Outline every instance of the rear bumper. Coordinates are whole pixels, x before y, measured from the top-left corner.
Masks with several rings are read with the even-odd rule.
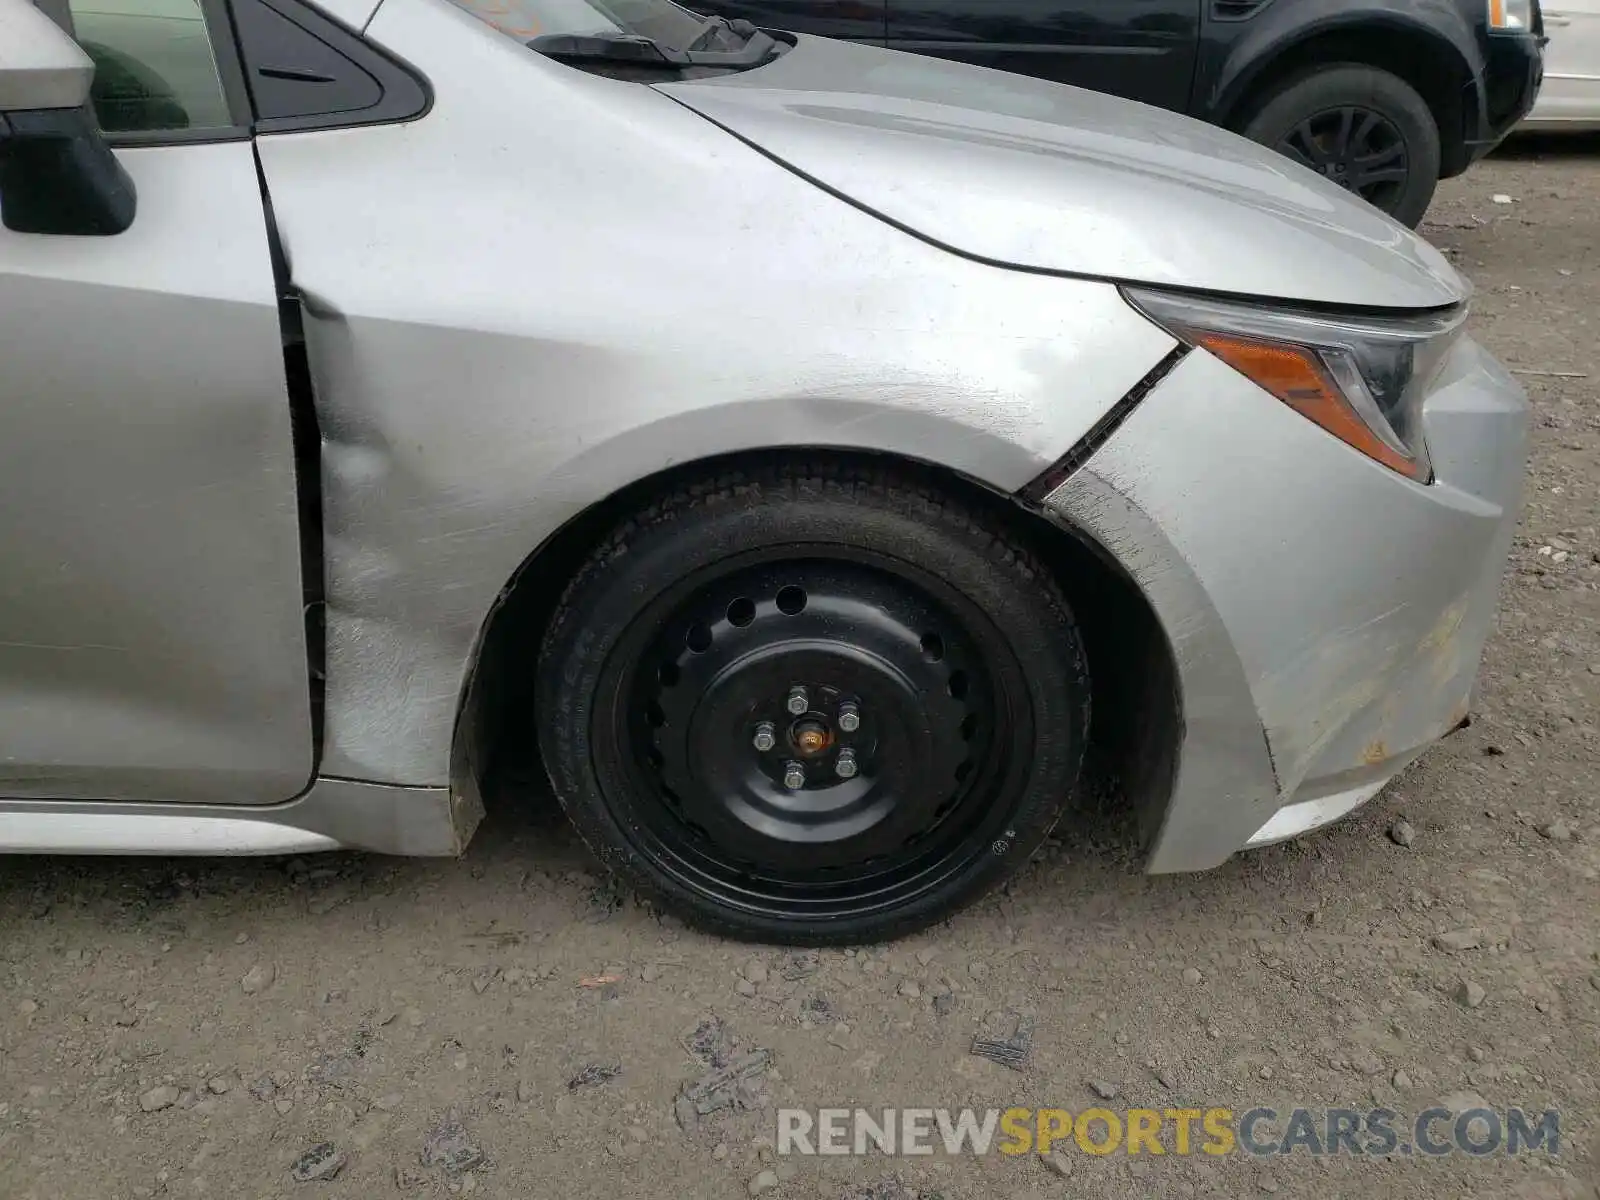
[[[1464,339],[1454,350],[1426,407],[1426,429],[1437,478],[1432,486],[1415,485],[1357,454],[1208,355],[1193,351],[1150,393],[1105,445],[1044,501],[1054,515],[1100,541],[1141,587],[1167,634],[1177,672],[1183,730],[1171,795],[1147,820],[1151,871],[1205,869],[1241,849],[1315,828],[1358,804],[1465,717],[1481,651],[1492,626],[1502,570],[1521,501],[1528,407],[1518,384],[1475,344]]]

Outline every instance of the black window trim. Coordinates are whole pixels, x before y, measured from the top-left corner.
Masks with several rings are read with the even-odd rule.
[[[262,118],[252,112],[254,130],[258,134],[310,131],[407,122],[424,117],[433,105],[433,93],[424,74],[393,53],[374,44],[358,32],[300,0],[231,0],[236,3],[257,3],[269,8],[363,70],[377,82],[381,94],[377,103],[360,110],[326,113],[312,113],[292,117]],[[241,39],[236,49],[243,68],[249,69],[248,50]]]

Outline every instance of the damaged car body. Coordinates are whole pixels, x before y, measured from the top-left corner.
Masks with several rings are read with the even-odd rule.
[[[117,0],[169,27],[111,19],[111,0],[0,0],[0,22],[29,52],[0,68],[0,299],[6,304],[0,488],[12,516],[0,545],[0,850],[81,853],[276,853],[347,847],[406,854],[460,854],[482,814],[485,785],[515,804],[554,794],[600,858],[651,897],[717,930],[784,941],[871,941],[935,921],[1020,868],[1067,809],[1087,755],[1113,761],[1156,871],[1197,870],[1326,823],[1362,802],[1465,716],[1520,501],[1527,409],[1519,387],[1464,331],[1468,286],[1424,241],[1321,178],[1233,135],[1163,112],[1050,83],[698,17],[664,0]],[[21,163],[54,163],[53,202]]]

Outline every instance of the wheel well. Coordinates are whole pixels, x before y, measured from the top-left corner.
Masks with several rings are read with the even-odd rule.
[[[1465,124],[1462,91],[1470,81],[1448,45],[1422,32],[1401,27],[1366,27],[1340,29],[1312,35],[1284,49],[1260,69],[1228,107],[1221,123],[1236,131],[1243,127],[1271,94],[1288,81],[1321,66],[1348,64],[1374,67],[1394,74],[1415,89],[1427,104],[1441,135],[1441,176],[1455,175],[1466,167]]]
[[[478,789],[491,806],[521,783],[548,791],[536,739],[528,733],[534,720],[533,671],[513,667],[534,662],[549,618],[571,579],[606,532],[655,494],[732,465],[787,458],[893,461],[899,468],[933,482],[1005,521],[1012,533],[1025,539],[1050,569],[1072,609],[1085,643],[1092,689],[1090,735],[1080,796],[1096,809],[1136,816],[1146,833],[1154,833],[1172,790],[1181,725],[1175,666],[1165,634],[1139,588],[1113,560],[1071,530],[968,477],[924,462],[887,455],[819,449],[736,454],[682,465],[634,483],[583,511],[537,549],[507,584],[486,623],[458,721],[452,775],[456,786]]]

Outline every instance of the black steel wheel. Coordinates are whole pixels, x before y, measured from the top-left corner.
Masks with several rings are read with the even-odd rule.
[[[1416,226],[1427,209],[1439,177],[1441,151],[1438,127],[1425,101],[1407,82],[1388,72],[1363,65],[1329,64],[1288,81],[1268,95],[1241,132],[1328,178],[1409,226]]]
[[[1052,826],[1075,779],[1086,732],[1088,687],[1075,625],[1049,578],[993,520],[932,491],[926,481],[876,470],[772,467],[757,479],[679,493],[626,527],[581,570],[549,628],[541,667],[541,744],[559,798],[590,846],[637,886],[705,926],[763,940],[812,943],[878,940],[940,919],[1023,863]]]

